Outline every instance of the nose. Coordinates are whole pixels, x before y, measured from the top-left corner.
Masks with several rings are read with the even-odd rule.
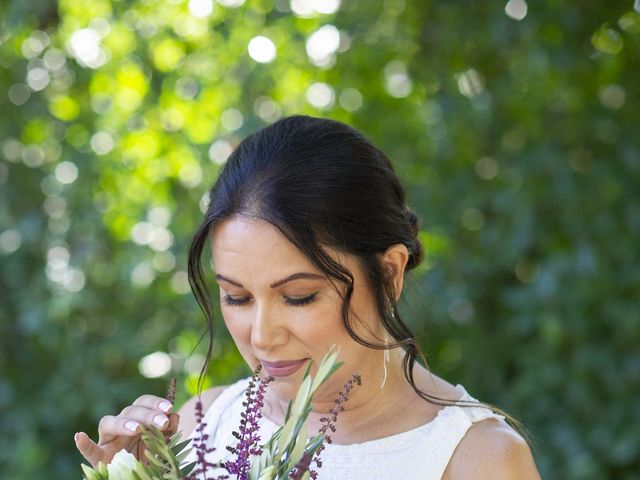
[[[286,344],[288,338],[288,334],[286,330],[280,323],[273,313],[263,306],[258,306],[252,325],[251,332],[251,342],[254,349],[265,352],[269,351],[279,346]]]

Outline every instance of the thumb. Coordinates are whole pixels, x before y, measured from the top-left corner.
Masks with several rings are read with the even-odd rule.
[[[88,462],[95,468],[102,459],[103,457],[103,453],[99,446],[93,441],[90,438],[85,432],[79,432],[75,434],[74,438],[76,446],[79,451]]]
[[[179,415],[176,413],[172,413],[170,414],[169,415],[169,424],[166,429],[164,433],[167,438],[171,436],[177,432],[179,423]]]
[[[180,417],[177,413],[173,413],[169,415],[169,425],[168,429],[171,434],[177,433],[178,429],[178,425],[180,422]]]

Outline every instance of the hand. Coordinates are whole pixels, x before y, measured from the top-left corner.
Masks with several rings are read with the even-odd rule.
[[[95,468],[99,462],[109,464],[117,452],[124,449],[136,456],[140,460],[144,459],[145,446],[141,439],[140,426],[154,426],[161,429],[165,434],[170,435],[177,431],[179,420],[178,414],[171,412],[173,405],[166,399],[150,395],[142,395],[133,404],[124,408],[118,416],[105,416],[100,420],[98,429],[99,439],[97,444],[84,432],[76,433],[74,438],[76,446],[85,459]]]

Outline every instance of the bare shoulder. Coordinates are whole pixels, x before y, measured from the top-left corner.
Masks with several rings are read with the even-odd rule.
[[[472,478],[478,480],[540,480],[540,476],[535,465],[531,451],[526,441],[511,427],[504,420],[491,418],[473,424],[456,449],[443,476],[443,480],[455,480]]]
[[[199,396],[195,396],[193,397],[183,404],[178,413],[180,417],[178,429],[183,432],[183,438],[189,436],[196,426],[195,407],[199,398],[202,403],[203,412],[206,412],[207,410],[218,396],[223,392],[226,386],[216,386],[206,390]]]

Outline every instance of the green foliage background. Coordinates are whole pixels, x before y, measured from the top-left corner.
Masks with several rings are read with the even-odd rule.
[[[391,157],[408,190],[411,204],[422,216],[427,262],[414,278],[403,306],[423,344],[432,369],[452,382],[463,383],[476,397],[500,405],[524,422],[536,440],[534,452],[544,479],[632,479],[640,476],[640,265],[640,152],[639,16],[632,2],[531,1],[522,20],[523,1],[497,1],[344,0],[336,13],[295,14],[314,2],[271,0],[192,0],[156,0],[25,0],[0,3],[0,470],[4,479],[77,478],[81,459],[73,444],[73,433],[82,429],[95,436],[98,418],[122,408],[143,392],[164,393],[168,375],[152,380],[139,374],[138,361],[152,352],[167,352],[182,383],[179,403],[193,393],[201,346],[190,356],[205,325],[186,283],[186,248],[201,215],[201,200],[229,150],[244,136],[281,116],[300,112],[340,119],[362,130]],[[221,327],[208,380],[221,385],[248,373]],[[256,62],[247,51],[251,39],[259,35],[271,39],[278,53],[271,63]],[[335,1],[315,2],[324,11]],[[307,43],[322,26],[323,35]]]

